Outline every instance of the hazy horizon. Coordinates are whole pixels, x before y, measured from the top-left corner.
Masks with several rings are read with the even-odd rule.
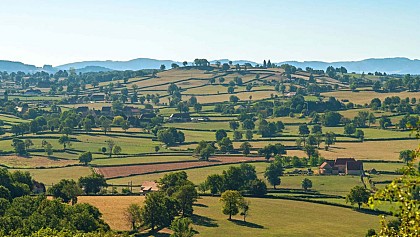
[[[19,0],[15,1],[5,0],[0,8],[0,18],[3,23],[0,28],[5,36],[0,41],[0,56],[2,60],[18,61],[39,66],[50,64],[55,66],[73,62],[103,60],[125,61],[137,58],[147,58],[180,61],[191,61],[197,57],[211,59],[249,60],[259,63],[268,58],[273,62],[290,61],[355,61],[372,58],[406,57],[412,59],[420,59],[420,48],[416,46],[420,40],[420,32],[415,31],[420,18],[416,11],[420,6],[420,2],[414,1],[395,2],[391,1],[372,2],[362,1],[335,1],[325,0],[314,2],[309,0],[293,1],[266,1],[261,3],[253,1],[231,1],[193,2],[184,0],[151,2],[141,1],[103,1],[95,0],[87,1],[75,0],[70,2],[48,0],[40,2]]]

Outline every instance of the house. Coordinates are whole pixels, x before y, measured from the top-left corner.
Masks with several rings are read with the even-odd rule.
[[[139,120],[142,122],[150,122],[152,118],[156,117],[156,114],[152,113],[143,113],[139,116]]]
[[[334,160],[328,160],[322,163],[319,167],[319,174],[324,175],[335,175],[339,174],[356,175],[362,175],[364,174],[363,167],[363,163],[362,161],[358,161],[353,158],[338,158]]]
[[[290,92],[285,95],[285,96],[290,98],[291,97],[295,96],[296,94],[296,92]]]
[[[140,109],[135,107],[129,106],[125,106],[123,109],[123,113],[127,116],[136,116],[140,115]]]
[[[159,188],[157,183],[153,181],[146,181],[141,184],[141,192],[144,196],[145,195],[148,193],[152,192],[159,191]]]
[[[190,114],[188,113],[174,113],[176,114],[172,114],[169,118],[168,121],[171,122],[190,122],[191,120]]]

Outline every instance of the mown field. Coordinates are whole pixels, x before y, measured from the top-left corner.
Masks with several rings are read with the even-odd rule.
[[[235,216],[233,221],[228,221],[226,216],[221,213],[221,204],[218,197],[202,197],[198,201],[194,208],[195,214],[193,218],[194,222],[193,228],[198,232],[198,236],[219,236],[222,232],[224,236],[310,236],[362,236],[371,228],[377,228],[379,225],[379,217],[373,215],[361,213],[350,209],[311,203],[297,201],[253,198],[249,198],[251,203],[250,214],[247,218],[247,223],[243,223],[240,216]],[[98,207],[103,214],[103,218],[108,222],[113,229],[122,230],[127,230],[131,227],[126,220],[124,214],[124,210],[129,204],[134,203],[142,204],[144,197],[138,196],[95,197],[89,196],[82,196],[78,198],[80,203],[89,203]]]

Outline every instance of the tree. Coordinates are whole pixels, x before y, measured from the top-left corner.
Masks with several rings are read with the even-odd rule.
[[[106,140],[105,143],[107,144],[109,155],[109,157],[112,157],[113,147],[114,149],[115,143],[113,140],[109,139],[110,140]]]
[[[173,219],[176,214],[176,201],[167,196],[163,191],[159,191],[157,192],[152,192],[147,195],[142,208],[141,209],[141,216],[143,221],[145,225],[150,227],[153,231],[157,227],[169,226]]]
[[[175,218],[172,222],[170,228],[170,229],[174,231],[175,232],[170,235],[172,237],[192,237],[195,233],[192,227],[190,226],[192,223],[191,219],[187,218],[184,218],[180,217],[182,218]]]
[[[411,150],[402,150],[404,151],[400,151],[399,155],[399,159],[406,163],[406,164],[412,161],[413,161],[415,153]]]
[[[163,63],[160,67],[160,70],[163,71],[167,68],[166,67]]]
[[[335,144],[336,138],[335,134],[332,132],[327,132],[325,135],[325,139],[324,143],[325,141],[326,150],[328,150],[330,146],[330,145]]]
[[[12,143],[12,147],[13,145],[16,154],[20,156],[28,155],[27,154],[27,152],[26,147],[24,141],[20,140],[22,139],[13,138]]]
[[[74,180],[62,179],[60,182],[54,185],[48,189],[48,193],[54,197],[55,198],[61,198],[63,202],[67,203],[71,202],[72,204],[73,205],[77,203],[77,196],[81,194],[82,191],[78,185]]]
[[[218,130],[217,130],[215,135],[216,137],[216,141],[219,141],[228,136],[227,135],[227,134],[225,130],[221,129],[220,129]]]
[[[246,217],[248,216],[250,207],[250,201],[244,200],[243,201],[239,203],[240,215],[244,217],[243,221],[246,222]]]
[[[311,132],[313,134],[321,133],[322,135],[322,126],[318,124],[316,124],[312,127]]]
[[[99,123],[101,127],[101,128],[105,135],[107,134],[107,132],[111,131],[111,127],[112,121],[105,117],[106,116],[101,116],[99,119]]]
[[[223,138],[222,139],[218,141],[219,148],[221,152],[229,152],[233,150],[233,144],[229,137],[225,137]]]
[[[108,185],[103,175],[94,173],[92,174],[84,177],[80,177],[78,181],[80,185],[83,189],[86,194],[95,194],[99,192],[103,187],[107,187]]]
[[[84,163],[86,165],[90,162],[91,162],[93,158],[92,157],[92,153],[90,152],[86,152],[82,153],[79,157],[79,161],[80,163]]]
[[[402,168],[403,176],[396,178],[388,185],[383,189],[378,190],[370,199],[369,202],[371,208],[375,208],[377,200],[388,202],[399,207],[393,214],[396,218],[396,222],[388,221],[382,214],[380,224],[380,228],[378,236],[417,236],[420,228],[419,195],[419,180],[420,170],[414,166],[414,160],[420,156],[419,151],[413,151],[415,154],[415,159]],[[417,127],[417,132],[416,137],[419,137],[419,127]]]
[[[269,166],[268,165],[265,171],[264,176],[268,181],[272,186],[273,184],[274,189],[276,189],[276,185],[280,185],[281,183],[280,175],[281,177],[283,174],[283,167],[282,162],[281,160],[276,158]]]
[[[198,103],[196,103],[193,107],[195,112],[198,113],[202,111],[202,105]]]
[[[239,122],[235,121],[230,121],[229,123],[229,127],[233,130],[235,130],[239,128]]]
[[[259,196],[264,196],[267,192],[267,187],[264,181],[260,179],[255,179],[251,181],[249,185],[249,191],[252,195]]]
[[[223,204],[222,210],[222,214],[229,215],[229,220],[232,220],[232,215],[235,215],[239,213],[239,207],[240,203],[242,203],[244,199],[240,193],[241,192],[230,190],[226,190],[228,191],[223,192],[220,200]]]
[[[228,92],[229,94],[233,94],[235,89],[235,87],[231,86],[228,87]],[[232,98],[231,96],[230,100]],[[238,98],[237,96],[236,98]]]
[[[242,132],[238,131],[234,131],[233,137],[234,141],[240,141],[242,138]]]
[[[247,142],[243,142],[240,146],[240,150],[242,150],[243,155],[247,156],[248,155],[250,154],[250,150],[252,147],[252,146],[249,142],[245,141]]]
[[[49,157],[53,155],[53,148],[52,144],[48,142],[45,140],[43,140],[42,143],[42,147],[44,147],[45,154]]]
[[[347,123],[344,127],[344,133],[348,135],[354,134],[356,131],[356,126],[355,128],[354,124],[350,123],[348,125]]]
[[[314,146],[308,144],[304,146],[304,151],[310,160],[311,157],[318,156],[318,152]]]
[[[247,130],[245,134],[246,139],[248,140],[252,140],[253,138],[253,132],[251,130]]]
[[[192,215],[193,211],[193,203],[197,201],[198,194],[194,185],[192,184],[188,184],[180,187],[179,188],[173,195],[173,197],[177,200],[180,207],[181,215],[183,217]]]
[[[122,149],[119,145],[115,145],[112,151],[114,155],[115,153],[116,155],[121,153]]]
[[[194,151],[194,154],[199,156],[201,160],[208,160],[211,155],[214,154],[215,150],[215,148],[210,144],[204,141],[201,141],[197,147]]]
[[[363,143],[364,139],[364,134],[363,130],[359,129],[357,129],[355,135],[356,137],[360,139],[360,141],[362,141]]]
[[[339,124],[342,117],[342,115],[341,114],[337,112],[332,111],[330,112],[326,112],[322,117],[322,123],[324,126],[331,127],[337,126]]]
[[[255,124],[253,120],[251,119],[245,119],[242,124],[243,129],[249,130],[253,130],[255,128]]]
[[[141,217],[141,207],[137,204],[131,204],[125,209],[125,213],[124,214],[127,220],[131,223],[132,229],[133,231],[137,230],[140,225],[142,224]]]
[[[25,139],[24,141],[26,150],[27,150],[31,147],[29,146],[33,146],[34,145],[31,139]]]
[[[183,63],[182,63],[185,68],[188,64],[188,62],[187,61],[183,61]]]
[[[308,126],[305,124],[301,124],[303,125],[299,125],[299,135],[304,136],[308,135],[310,132]]]
[[[214,174],[207,176],[206,181],[205,180],[206,185],[210,191],[210,193],[214,195],[214,194],[221,193],[223,189],[223,183],[224,185],[223,176],[218,174],[217,174]]]
[[[305,177],[302,181],[301,185],[304,190],[306,191],[311,188],[312,188],[312,181],[310,179],[306,178]]]
[[[66,135],[62,135],[59,139],[59,141],[58,139],[59,144],[63,145],[64,151],[66,148],[66,147],[71,145],[71,143],[70,138]]]
[[[347,196],[346,198],[346,202],[350,202],[352,206],[353,205],[356,203],[358,204],[358,208],[360,209],[362,204],[368,202],[370,195],[369,191],[363,187],[359,186],[355,186],[357,187],[352,188],[350,192]]]

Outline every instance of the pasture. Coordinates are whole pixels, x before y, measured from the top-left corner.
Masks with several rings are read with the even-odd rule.
[[[254,198],[247,198],[251,203],[250,214],[247,218],[247,223],[243,223],[240,216],[234,216],[232,221],[228,221],[226,216],[221,213],[221,204],[218,197],[201,197],[194,207],[193,228],[198,232],[198,236],[217,236],[221,234],[228,236],[278,236],[280,233],[285,236],[362,236],[371,228],[378,228],[379,224],[379,217],[375,215],[366,214],[349,209],[312,203],[298,201]],[[142,204],[144,197],[140,196],[116,196],[112,197],[106,196],[79,196],[79,203],[89,203],[99,208],[103,215],[104,220],[110,224],[111,228],[118,230],[129,230],[130,226],[124,215],[124,210],[132,203]],[[318,226],[323,226],[322,231]]]

